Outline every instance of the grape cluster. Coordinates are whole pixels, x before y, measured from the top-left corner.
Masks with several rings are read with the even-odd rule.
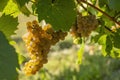
[[[77,20],[76,25],[72,26],[71,30],[71,34],[76,37],[88,37],[92,31],[96,29],[98,25],[98,22],[95,16],[94,15],[82,16],[82,14],[80,14],[77,16]]]
[[[23,39],[26,44],[27,49],[29,53],[30,60],[29,61],[25,63],[23,70],[24,71],[26,75],[31,75],[36,73],[39,69],[43,67],[43,63],[44,64],[48,62],[47,57],[47,55],[50,49],[51,45],[55,45],[59,40],[64,40],[64,39],[67,34],[66,32],[62,32],[61,30],[57,31],[54,31],[51,26],[50,24],[46,24],[42,29],[41,25],[40,27],[37,21],[35,20],[32,22],[28,22],[27,24],[27,28],[28,32],[23,36]]]

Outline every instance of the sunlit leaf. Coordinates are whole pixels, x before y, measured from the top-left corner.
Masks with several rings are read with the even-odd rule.
[[[84,39],[82,39],[82,43],[80,49],[79,48],[77,55],[78,53],[78,63],[81,64],[82,62],[83,55],[84,51],[85,43],[84,44]]]
[[[25,4],[26,4],[31,0],[15,0],[13,1],[17,4],[20,11],[27,16],[29,16],[31,12],[29,10],[26,6]]]
[[[13,33],[14,35],[14,32],[17,28],[18,23],[18,19],[16,18],[11,17],[13,16],[7,15],[2,15],[0,18],[0,31],[2,31],[5,35],[7,38],[8,39],[10,39],[10,37]]]
[[[107,35],[105,34],[103,35],[99,38],[98,44],[99,43],[101,45],[107,44],[106,43],[106,39]]]
[[[107,34],[103,35],[99,38],[98,42],[101,46],[102,44],[102,53],[105,57],[107,55],[106,48],[106,41],[107,35],[105,35]]]
[[[17,17],[20,12],[20,11],[17,5],[11,0],[9,0],[9,1],[3,11],[3,13],[5,13],[7,15],[11,15],[15,17]]]

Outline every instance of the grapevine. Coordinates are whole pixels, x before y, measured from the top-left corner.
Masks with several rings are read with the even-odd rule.
[[[105,56],[111,57],[114,58],[120,58],[120,4],[119,6],[120,0],[0,0],[0,60],[0,73],[0,80],[18,80],[19,67],[23,66],[22,67],[22,71],[27,75],[33,75],[37,73],[44,65],[44,64],[48,63],[48,54],[51,48],[51,46],[53,46],[58,42],[61,40],[64,40],[68,33],[72,34],[73,42],[79,44],[80,46],[80,50],[78,50],[78,59],[80,63],[81,63],[84,50],[86,44],[88,45],[95,44],[99,46],[100,44],[101,53]],[[18,46],[20,40],[22,43],[21,38],[22,32],[24,32],[25,28],[24,30],[23,26],[25,22],[27,26],[27,33],[24,34],[22,38],[25,43],[27,50],[28,56],[27,61],[24,59],[24,50],[20,47],[24,47],[22,45]],[[38,19],[31,22],[26,22],[27,18],[33,18],[33,15],[36,19]],[[40,26],[39,23],[44,19],[47,24]],[[19,57],[19,54],[19,53],[23,53],[23,54],[20,54],[23,58]]]

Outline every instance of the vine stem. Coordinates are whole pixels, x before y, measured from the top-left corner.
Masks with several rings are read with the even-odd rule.
[[[100,9],[90,3],[85,0],[77,0],[78,3],[82,2],[89,5],[90,6],[102,13],[104,14],[102,15],[104,15],[110,19],[112,21],[119,25],[120,25],[120,22],[118,22],[112,17]]]

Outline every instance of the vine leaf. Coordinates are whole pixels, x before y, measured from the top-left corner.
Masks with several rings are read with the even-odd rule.
[[[113,38],[116,36],[108,35],[104,34],[104,35],[100,37],[99,41],[98,41],[101,46],[102,44],[102,54],[105,56],[109,55],[110,56],[114,58],[117,57],[115,58],[120,57],[120,48],[117,47],[120,45],[119,41],[120,43],[120,40],[116,42],[117,41],[114,41],[120,39],[118,36],[117,39]],[[114,39],[115,39],[116,40],[114,40]],[[116,45],[115,46],[115,44],[116,44]]]
[[[55,0],[53,4],[51,0],[39,0],[38,4],[35,6],[37,6],[38,20],[40,21],[44,19],[45,19],[46,22],[51,24],[55,30],[59,30],[60,29],[64,31],[68,31],[74,22],[76,17],[76,13],[74,0]]]
[[[27,16],[29,16],[31,12],[29,10],[26,6],[25,4],[29,2],[31,0],[15,0],[13,1],[17,4],[20,11]]]
[[[0,0],[0,12],[3,11],[4,7],[8,4],[6,3],[10,0]]]
[[[80,49],[79,48],[77,55],[78,53],[78,63],[81,64],[82,63],[82,59],[84,51],[85,45],[83,37],[82,39],[82,43]]]
[[[99,23],[101,23],[101,27],[98,27],[96,30],[96,31],[98,34],[94,36],[92,37],[94,38],[92,38],[95,43],[98,43],[96,42],[100,43],[99,42],[100,37],[105,34],[104,28],[105,29],[103,25],[104,25],[104,21],[102,20],[99,21],[103,21]]]
[[[17,28],[16,28],[18,24],[18,19],[16,18],[11,17],[13,16],[8,15],[4,16],[6,15],[2,15],[0,18],[0,31],[2,31],[5,35],[7,38],[8,39],[10,40],[10,36],[12,35]]]
[[[0,80],[17,80],[18,75],[16,69],[18,66],[19,68],[17,57],[17,53],[16,53],[14,48],[10,45],[9,44],[7,40],[3,34],[4,33],[0,32]]]
[[[101,17],[104,22],[104,25],[110,27],[115,25],[116,24],[112,21],[108,19],[108,18],[103,15]],[[109,11],[109,13],[110,13],[110,12]]]
[[[109,0],[109,6],[112,10],[119,11],[120,11],[120,0]]]
[[[20,8],[20,10],[24,15],[29,16],[31,13],[27,7],[26,6],[22,6],[24,7]]]
[[[114,33],[113,39],[114,43],[113,44],[115,45],[113,46],[120,49],[120,30],[119,28],[115,34]]]
[[[5,13],[7,15],[11,15],[15,17],[17,17],[19,15],[20,11],[17,5],[11,0],[9,0],[9,1],[3,11],[3,13]]]
[[[99,44],[102,45],[106,44],[106,39],[107,35],[105,33],[103,36],[102,34],[98,41]]]
[[[30,1],[31,0],[13,0],[20,6],[18,7],[23,7],[24,5]]]
[[[107,36],[106,39],[106,46],[105,50],[107,53],[107,55],[110,55],[113,47],[112,41],[110,36]]]
[[[111,52],[111,56],[114,58],[120,58],[120,49],[114,47]]]
[[[98,41],[99,44],[102,45],[102,52],[103,56],[106,56],[107,54],[106,49],[105,51],[106,47],[106,41],[107,35],[105,34],[101,36]]]
[[[98,0],[99,2],[99,6],[102,7],[106,4],[108,4],[108,0]]]

